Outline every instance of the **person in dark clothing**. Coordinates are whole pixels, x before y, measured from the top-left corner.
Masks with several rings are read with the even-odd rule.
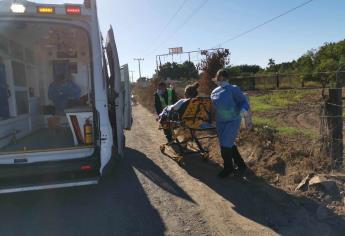
[[[171,116],[170,112],[178,112],[182,117],[183,112],[186,108],[187,107],[190,100],[197,97],[198,95],[198,91],[199,83],[195,83],[186,86],[184,96],[186,98],[181,99],[172,105],[165,107],[162,112],[159,116],[161,121],[163,118],[163,120],[166,119]]]
[[[48,91],[48,96],[51,101],[52,99],[53,105],[54,103],[56,113],[60,115],[64,114],[64,108],[65,110],[68,106],[69,101],[79,101],[81,97],[81,91],[77,84],[73,82],[72,77],[72,75],[68,74],[60,74],[60,75],[56,77],[54,81],[50,84]]]
[[[159,82],[157,90],[155,94],[154,93],[155,101],[155,109],[158,116],[162,112],[164,108],[177,102],[177,96],[175,90],[172,88],[167,88],[166,84],[163,82]],[[168,142],[172,142],[172,134],[170,129],[165,129],[163,130]]]

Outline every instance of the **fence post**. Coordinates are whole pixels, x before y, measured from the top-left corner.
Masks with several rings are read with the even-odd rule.
[[[322,154],[332,159],[334,168],[338,168],[342,166],[343,160],[343,133],[342,100],[342,90],[337,78],[337,80],[335,88],[329,88],[329,96],[324,98],[321,111],[321,130],[320,128],[322,145],[321,146],[321,150]],[[338,72],[335,76],[338,77]]]
[[[276,89],[279,89],[280,87],[279,73],[277,71],[276,73]]]

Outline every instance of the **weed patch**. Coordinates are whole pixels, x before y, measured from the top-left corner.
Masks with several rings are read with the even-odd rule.
[[[295,104],[301,101],[302,101],[305,96],[310,95],[316,93],[315,91],[306,91],[302,90],[300,91],[294,90],[290,90],[288,91],[284,91],[272,92],[268,94],[253,96],[250,97],[251,108],[253,112],[259,112],[268,111],[272,110],[285,108],[290,105]]]

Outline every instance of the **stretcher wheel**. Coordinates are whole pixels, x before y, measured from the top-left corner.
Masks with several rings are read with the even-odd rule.
[[[177,162],[179,166],[184,166],[185,164],[183,156],[179,155],[173,158],[176,162]]]
[[[202,153],[201,158],[203,161],[208,161],[209,159],[209,154],[207,151],[206,153]]]
[[[178,165],[182,167],[183,166],[185,166],[185,163],[183,159],[181,159],[177,162],[178,164]]]

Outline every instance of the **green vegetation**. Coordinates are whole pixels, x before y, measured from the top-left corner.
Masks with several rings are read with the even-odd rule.
[[[280,134],[288,136],[294,136],[300,134],[300,133],[304,134],[304,132],[296,128],[292,127],[278,127],[277,129]]]
[[[280,91],[274,92],[267,94],[255,96],[251,96],[250,98],[251,108],[253,112],[258,112],[267,111],[284,108],[288,106],[289,105],[297,103],[301,101],[305,96],[316,93],[315,91],[307,90],[290,90],[286,91]]]
[[[279,109],[283,109],[290,105],[295,104],[303,100],[307,95],[311,95],[319,92],[318,91],[296,90],[282,91],[274,92],[267,94],[255,96],[250,97],[251,108],[254,113],[253,120],[254,125],[267,126],[271,127],[277,130],[279,134],[287,136],[294,136],[300,134],[304,135],[311,138],[316,135],[308,130],[302,130],[294,127],[288,126],[283,126],[277,122],[274,118],[263,117],[260,113],[261,112],[271,111]]]
[[[251,65],[243,64],[245,65],[231,66],[227,67],[226,69],[229,74],[231,77],[236,76],[246,76],[256,74],[256,73],[264,71],[260,66],[256,65]]]
[[[256,116],[253,116],[253,124],[256,125],[264,126],[275,127],[277,126],[276,122],[272,119],[268,118],[264,118]]]
[[[165,80],[169,78],[175,80],[181,80],[184,78],[192,79],[196,79],[199,77],[197,68],[196,67],[193,62],[186,61],[182,64],[178,64],[175,62],[172,63],[168,62],[160,66],[158,71],[157,73],[158,77]]]
[[[315,136],[315,134],[309,131],[304,129],[302,130],[294,127],[288,126],[282,126],[277,123],[273,118],[264,118],[256,116],[254,116],[253,119],[253,124],[257,126],[267,126],[276,129],[280,135],[292,137],[300,134],[305,136],[309,138],[311,138]]]
[[[263,76],[279,74],[294,74],[296,79],[304,83],[312,81],[316,82],[325,86],[330,83],[333,83],[335,79],[335,73],[323,73],[326,72],[334,72],[338,70],[345,70],[345,39],[336,43],[332,42],[326,43],[319,48],[310,50],[296,60],[289,62],[284,62],[277,65],[274,59],[270,58],[266,68],[262,68],[256,65],[251,65],[229,66],[226,68],[231,76],[243,76],[254,75],[259,77]]]

